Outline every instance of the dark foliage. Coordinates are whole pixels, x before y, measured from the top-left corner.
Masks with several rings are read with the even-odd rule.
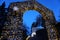
[[[60,37],[60,22],[55,25],[55,27],[56,27],[59,34],[58,35],[59,39]]]
[[[4,28],[4,22],[5,24],[6,18],[5,7],[5,1],[0,7],[0,34],[2,31],[3,26]]]

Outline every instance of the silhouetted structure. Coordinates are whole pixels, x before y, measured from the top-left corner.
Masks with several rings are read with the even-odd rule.
[[[46,29],[41,29],[43,30],[38,30],[36,33],[38,34],[35,36],[30,38],[29,40],[48,40],[48,35]]]
[[[37,34],[34,37],[32,37],[29,40],[48,40],[48,34],[44,24],[45,22],[42,17],[38,16],[35,23],[35,22],[32,24],[32,28],[36,28],[35,30],[36,30],[36,32]],[[38,30],[38,28],[35,27],[41,26],[45,28]],[[36,30],[37,29],[37,30]]]
[[[48,34],[46,29],[42,29],[42,30],[37,31],[37,39],[40,40],[48,40]]]

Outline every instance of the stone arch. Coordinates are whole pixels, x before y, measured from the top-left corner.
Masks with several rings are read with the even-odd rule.
[[[58,40],[57,34],[57,30],[54,28],[56,27],[54,27],[56,22],[52,11],[42,5],[35,1],[31,2],[33,1],[27,1],[23,2],[19,2],[11,3],[11,5],[9,7],[9,13],[14,13],[14,12],[19,13],[16,15],[20,15],[21,19],[21,23],[23,21],[22,18],[24,11],[29,10],[35,10],[39,12],[40,14],[41,12],[41,16],[42,14],[44,21],[45,19],[45,26],[47,30],[49,40]],[[19,9],[17,10],[14,11],[13,9],[15,6]],[[12,8],[12,12],[11,11]]]

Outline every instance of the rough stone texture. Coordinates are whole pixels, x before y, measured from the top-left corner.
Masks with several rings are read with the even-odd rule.
[[[19,2],[11,3],[9,7],[8,16],[7,15],[8,22],[6,23],[4,28],[3,29],[1,38],[3,38],[7,37],[7,39],[13,40],[14,39],[19,40],[23,40],[23,36],[24,32],[23,34],[23,29],[22,20],[23,22],[22,18],[24,11],[29,10],[35,10],[41,13],[43,17],[43,18],[45,21],[45,25],[48,35],[49,40],[58,40],[57,36],[57,32],[54,26],[55,24],[55,19],[52,11],[42,5],[35,1],[27,1],[23,2]],[[13,8],[15,6],[16,6],[20,9],[18,11],[14,11]],[[14,18],[14,16],[15,16],[15,17]],[[19,30],[19,28],[20,28],[20,29]]]

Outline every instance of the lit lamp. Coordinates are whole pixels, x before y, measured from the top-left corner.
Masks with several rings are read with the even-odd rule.
[[[16,6],[14,6],[13,9],[13,11],[18,11],[20,9]]]

